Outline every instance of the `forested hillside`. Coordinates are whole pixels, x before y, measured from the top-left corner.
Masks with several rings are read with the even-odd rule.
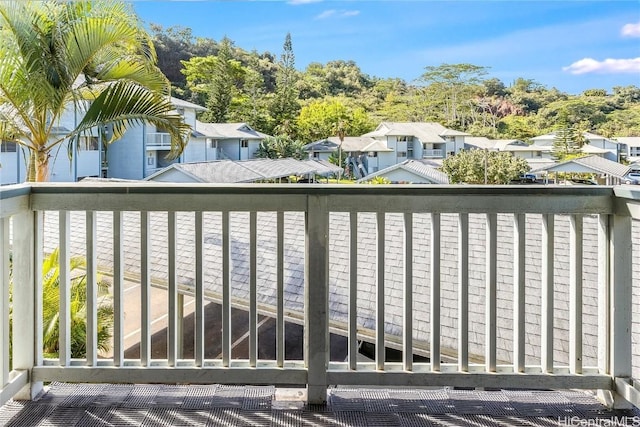
[[[227,38],[219,41],[194,37],[189,28],[151,26],[160,67],[172,83],[174,95],[209,107],[200,120],[211,122],[246,122],[260,131],[275,135],[285,135],[306,142],[333,135],[339,125],[350,135],[358,135],[371,130],[381,121],[431,121],[478,136],[525,139],[555,130],[560,114],[578,131],[590,131],[607,137],[640,135],[640,88],[636,86],[614,87],[612,93],[600,88],[589,89],[580,94],[568,94],[526,78],[526,69],[522,76],[511,82],[503,82],[491,75],[491,69],[470,64],[442,64],[438,66],[425,66],[423,74],[410,81],[394,78],[380,78],[364,74],[354,61],[334,60],[325,64],[311,63],[302,72],[295,66],[295,42],[288,34],[283,36],[283,49],[279,53],[246,51]]]

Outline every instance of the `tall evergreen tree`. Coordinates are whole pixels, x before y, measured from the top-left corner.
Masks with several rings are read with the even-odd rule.
[[[556,159],[561,160],[579,153],[581,145],[580,142],[581,137],[575,127],[570,123],[568,113],[566,110],[561,110],[558,116],[558,122],[553,142],[552,154]]]
[[[210,83],[208,86],[208,97],[206,105],[209,111],[203,114],[203,120],[216,123],[222,123],[226,122],[235,91],[235,72],[239,67],[239,63],[233,60],[232,55],[233,42],[229,38],[225,37],[221,42],[219,51],[214,64]]]
[[[283,51],[278,66],[276,77],[276,90],[272,105],[272,116],[275,121],[275,127],[282,127],[282,124],[286,122],[293,123],[299,111],[298,96],[298,91],[296,84],[298,77],[295,67],[295,56],[293,51],[290,33],[287,33],[283,47]]]

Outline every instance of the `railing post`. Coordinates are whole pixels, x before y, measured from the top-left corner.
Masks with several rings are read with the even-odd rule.
[[[29,371],[39,362],[41,344],[41,317],[37,314],[41,312],[41,305],[42,227],[42,213],[28,212],[13,216],[14,231],[13,254],[13,313],[20,313],[20,321],[13,321],[13,369]],[[36,383],[31,381],[13,398],[17,399],[28,400],[35,398],[40,392],[43,386],[41,382]]]
[[[610,299],[610,354],[609,358],[610,368],[609,373],[614,381],[618,378],[629,379],[632,375],[632,345],[631,341],[632,307],[632,221],[631,217],[614,215],[609,218],[614,223],[610,225]],[[613,403],[613,408],[628,408],[631,404],[615,393]]]
[[[326,402],[327,396],[327,372],[329,356],[328,307],[328,250],[329,224],[326,197],[315,195],[309,195],[307,204],[305,242],[305,354],[304,358],[308,376],[307,383],[307,401],[311,404],[321,404]]]

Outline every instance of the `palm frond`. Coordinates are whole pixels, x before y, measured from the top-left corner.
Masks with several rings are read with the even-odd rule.
[[[74,135],[100,125],[113,124],[113,137],[111,142],[120,138],[129,127],[144,123],[149,123],[167,130],[171,136],[171,156],[177,157],[186,146],[191,128],[183,120],[181,116],[174,112],[174,108],[169,99],[144,87],[128,81],[119,81],[104,89],[94,101],[82,120],[74,131],[68,136]]]

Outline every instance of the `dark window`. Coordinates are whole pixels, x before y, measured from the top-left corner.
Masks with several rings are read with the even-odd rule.
[[[8,141],[1,141],[0,144],[0,152],[16,152],[17,150],[17,146],[16,142]]]
[[[89,137],[80,137],[79,141],[78,142],[78,149],[82,151],[96,151],[100,148],[99,147],[98,137],[94,137],[93,136]]]
[[[240,141],[242,149],[243,148],[248,148],[248,140],[244,139]]]

